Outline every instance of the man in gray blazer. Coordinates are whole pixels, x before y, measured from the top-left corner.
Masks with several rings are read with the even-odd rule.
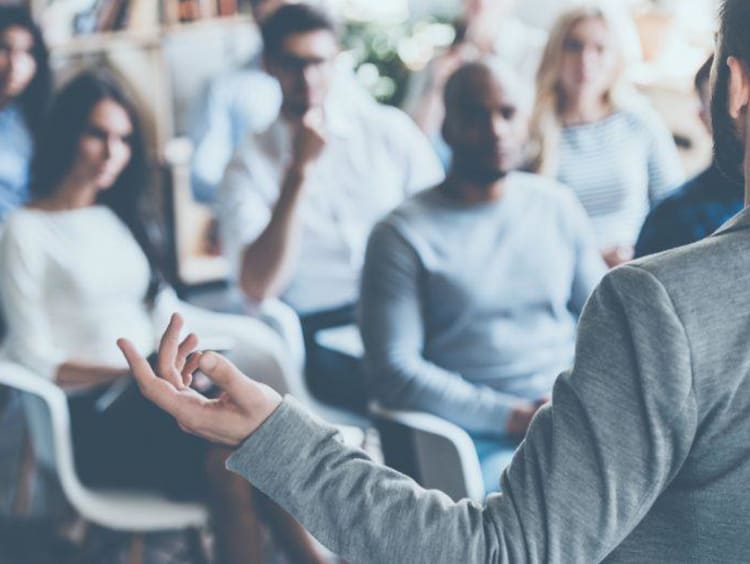
[[[227,464],[297,517],[321,542],[355,563],[612,562],[747,562],[750,558],[750,301],[750,211],[745,210],[715,235],[699,243],[625,265],[608,274],[591,297],[581,317],[574,367],[556,381],[551,405],[539,410],[502,481],[503,494],[489,496],[483,506],[467,501],[455,503],[438,491],[426,491],[404,476],[374,464],[362,453],[338,443],[335,430],[308,415],[299,405],[248,379],[216,353],[195,354],[185,363],[190,343],[179,343],[180,319],[173,318],[160,350],[159,378],[128,341],[119,341],[144,394],[171,413],[189,431],[239,448]],[[750,163],[750,1],[723,0],[714,76],[715,84],[713,106],[717,159],[726,174],[738,180]],[[226,391],[217,401],[206,400],[185,386],[197,366]]]

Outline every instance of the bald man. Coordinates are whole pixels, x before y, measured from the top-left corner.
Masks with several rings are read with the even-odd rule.
[[[501,59],[531,84],[535,76],[547,38],[546,31],[529,26],[513,15],[519,0],[462,0],[462,16],[456,24],[456,37],[449,49],[437,56],[423,69],[413,75],[409,82],[403,106],[432,142],[443,163],[448,166],[451,158],[450,150],[440,132],[445,113],[443,93],[446,80],[462,63],[491,54]]]
[[[507,466],[536,409],[551,393],[555,377],[573,364],[576,321],[586,300],[606,271],[585,213],[570,189],[542,176],[516,172],[528,133],[528,93],[512,70],[493,61],[466,64],[451,77],[445,89],[446,118],[442,132],[454,155],[448,178],[438,186],[411,197],[376,226],[369,239],[360,295],[360,327],[364,342],[370,387],[379,401],[389,408],[425,411],[443,417],[471,433],[479,454],[487,491],[497,490],[500,472]]]
[[[245,377],[218,354],[197,355],[182,375],[199,366],[226,390],[226,395],[214,403],[186,390],[180,372],[186,350],[177,343],[178,322],[169,328],[161,356],[161,379],[126,341],[121,343],[145,394],[174,415],[190,431],[239,447],[228,465],[291,512],[318,538],[350,561],[360,563],[606,563],[610,564],[747,562],[750,551],[750,441],[750,212],[747,208],[715,234],[699,242],[624,265],[608,273],[588,301],[579,321],[574,367],[556,380],[551,404],[538,411],[502,480],[503,494],[489,496],[484,505],[463,501],[455,503],[439,492],[423,490],[406,477],[373,464],[365,455],[339,444],[334,430],[306,414],[300,406]],[[747,0],[723,0],[713,83],[712,112],[716,160],[723,173],[750,190],[750,4]]]

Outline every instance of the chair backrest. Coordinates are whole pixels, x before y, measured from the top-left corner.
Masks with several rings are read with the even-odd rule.
[[[76,501],[86,494],[75,472],[68,406],[65,394],[57,385],[12,362],[0,361],[0,385],[7,386],[23,393],[22,401],[36,459],[39,464],[57,477],[66,496],[75,505]]]
[[[485,490],[478,458],[473,442],[466,432],[448,421],[426,413],[390,410],[372,402],[370,409],[379,431],[386,464],[414,479],[425,488],[441,490],[455,500],[469,498],[479,501],[483,500]]]

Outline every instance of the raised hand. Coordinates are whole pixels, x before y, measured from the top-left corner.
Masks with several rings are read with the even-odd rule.
[[[292,157],[293,165],[299,168],[305,168],[310,164],[317,160],[326,145],[326,137],[325,133],[323,111],[319,108],[315,108],[308,111],[297,125],[294,131],[293,149],[293,153]]]
[[[174,314],[160,342],[157,365],[158,376],[143,356],[139,354],[132,343],[125,339],[119,339],[117,343],[127,360],[133,374],[143,395],[174,417],[183,430],[221,444],[237,446],[256,430],[275,410],[281,402],[280,395],[267,386],[254,381],[240,372],[229,360],[214,352],[191,352],[198,344],[198,338],[192,333],[180,342],[179,337],[183,322],[179,314]],[[190,387],[193,372],[199,369],[223,391],[217,399],[208,399]]]

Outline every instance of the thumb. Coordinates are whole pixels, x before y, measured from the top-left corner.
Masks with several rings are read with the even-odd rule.
[[[233,363],[223,356],[213,351],[207,351],[201,355],[199,363],[199,369],[213,382],[229,395],[231,399],[240,405],[247,405],[254,391],[253,386],[253,382],[236,367]]]
[[[304,115],[302,120],[305,126],[315,131],[319,132],[323,130],[325,120],[324,117],[324,113],[322,108],[310,108]]]

